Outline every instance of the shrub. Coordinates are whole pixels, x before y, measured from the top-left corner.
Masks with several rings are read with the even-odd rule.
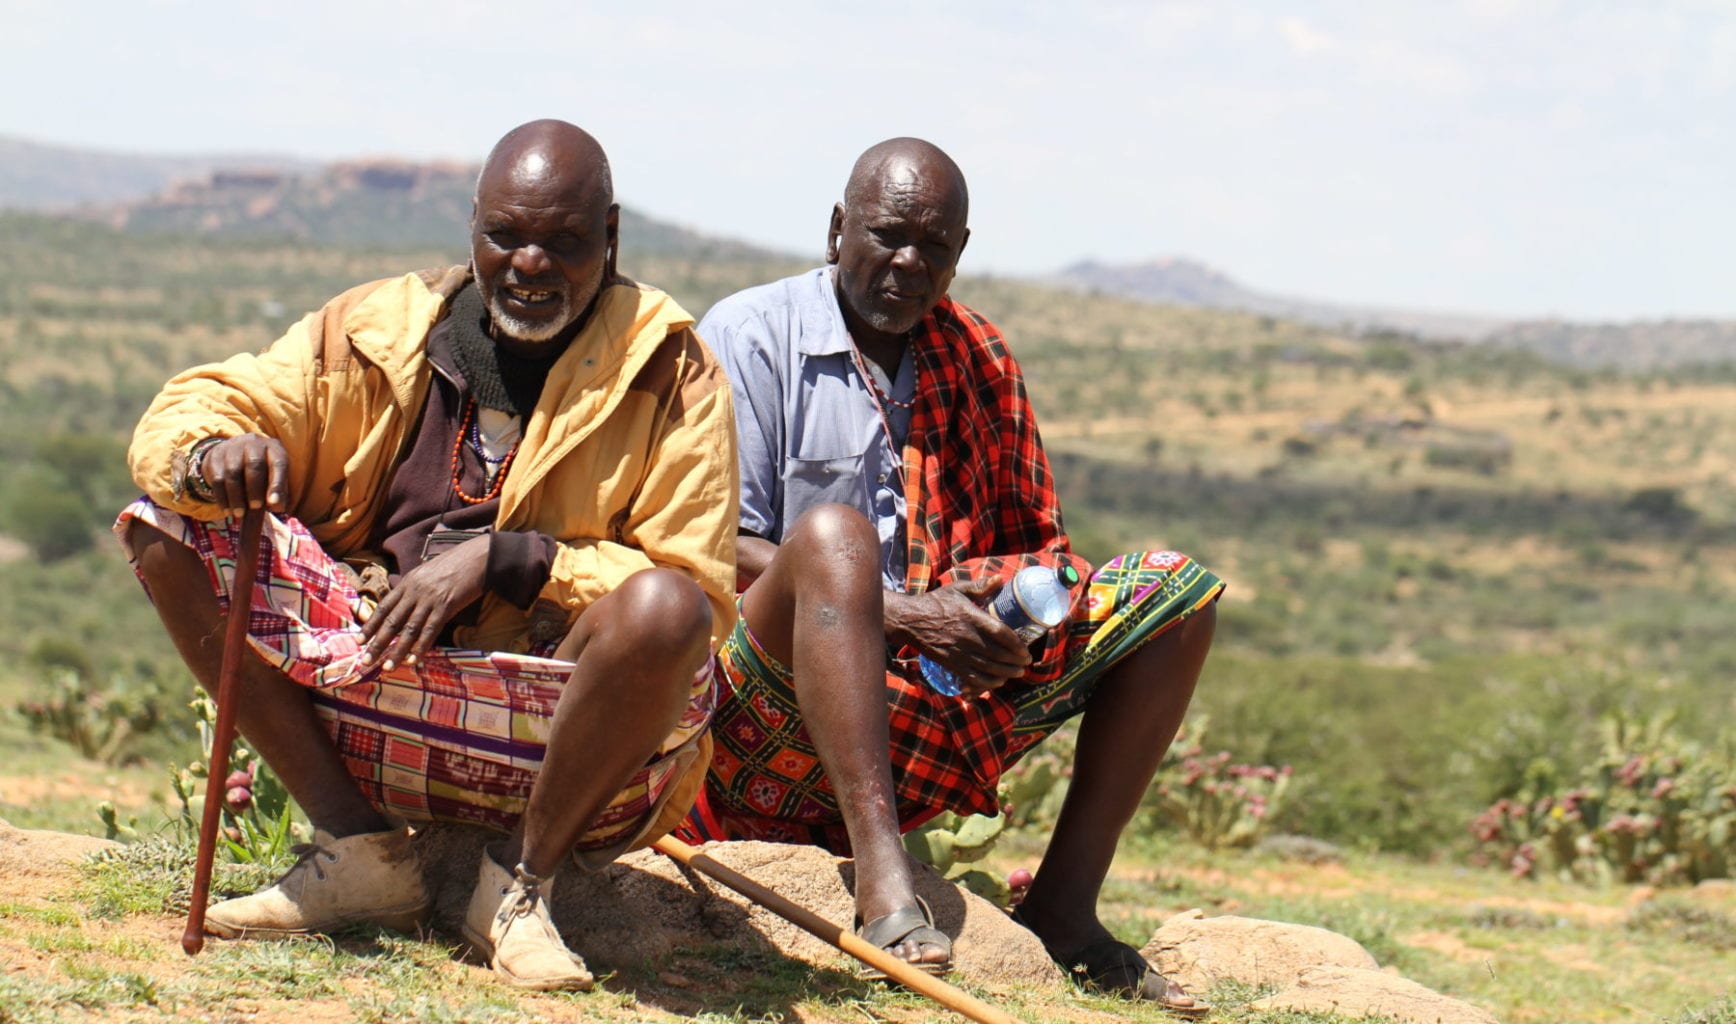
[[[1234,763],[1228,750],[1206,755],[1204,744],[1209,718],[1201,714],[1188,721],[1169,748],[1144,803],[1149,817],[1158,824],[1180,828],[1194,841],[1209,849],[1251,846],[1264,835],[1284,801],[1292,773],[1290,766],[1258,766]]]
[[[45,562],[57,561],[91,547],[95,532],[90,522],[89,509],[78,497],[63,492],[15,491],[0,511],[6,529],[27,544],[39,559]]]
[[[1164,757],[1143,802],[1144,817],[1151,828],[1178,828],[1194,841],[1210,849],[1251,846],[1265,835],[1283,804],[1292,777],[1292,768],[1235,764],[1227,751],[1206,755],[1203,745],[1210,718],[1198,714],[1185,723]],[[1055,822],[1073,773],[1076,729],[1064,727],[1004,775],[1000,787],[1003,813],[1011,827],[1049,829]]]
[[[1668,716],[1643,721],[1618,714],[1604,719],[1602,755],[1583,769],[1572,787],[1563,786],[1556,764],[1544,758],[1534,761],[1518,794],[1489,806],[1471,825],[1479,862],[1505,864],[1515,876],[1531,877],[1545,871],[1586,881],[1618,880],[1626,882],[1679,883],[1729,875],[1736,854],[1736,737],[1727,737],[1713,748],[1704,751],[1671,735]]]
[[[106,687],[98,688],[83,672],[70,668],[51,669],[46,696],[19,702],[18,709],[32,730],[55,737],[74,746],[83,756],[114,766],[134,759],[133,743],[142,736],[158,731],[164,724],[163,706],[165,699],[157,686],[121,677],[112,678]]]

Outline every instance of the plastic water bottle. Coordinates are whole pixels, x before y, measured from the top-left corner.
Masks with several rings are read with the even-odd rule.
[[[1064,621],[1071,602],[1070,588],[1079,582],[1079,576],[1072,566],[1064,564],[1059,570],[1039,565],[1029,566],[1019,571],[1009,583],[1002,587],[988,607],[991,614],[1010,627],[1028,645]],[[936,692],[948,696],[959,696],[961,688],[953,672],[924,655],[919,658],[920,671],[927,685]]]

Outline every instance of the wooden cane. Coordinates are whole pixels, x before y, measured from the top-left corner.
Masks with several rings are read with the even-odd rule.
[[[219,823],[224,798],[230,747],[234,739],[237,697],[237,681],[245,649],[265,510],[251,507],[243,515],[238,555],[232,585],[216,699],[216,716],[212,731],[212,744],[187,925],[180,944],[188,956],[200,953],[204,944],[204,926]]]
[[[655,849],[685,865],[717,880],[815,936],[883,973],[890,979],[938,1002],[947,1008],[982,1024],[1021,1024],[1018,1020],[856,935],[783,897],[711,858],[696,848],[672,836],[664,836],[653,845]]]

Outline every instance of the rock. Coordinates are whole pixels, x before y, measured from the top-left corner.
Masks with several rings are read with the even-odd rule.
[[[1355,1018],[1379,1017],[1401,1024],[1499,1024],[1497,1018],[1482,1008],[1435,992],[1419,984],[1375,970],[1336,966],[1307,969],[1293,987],[1247,1006],[1248,1010],[1328,1013]]]
[[[558,876],[550,902],[554,919],[571,946],[597,970],[639,968],[679,948],[711,945],[774,952],[820,966],[853,970],[855,960],[708,876],[687,870],[671,859],[648,849],[627,854],[602,870],[589,873],[568,865]],[[992,904],[946,881],[930,867],[916,864],[917,891],[933,909],[938,927],[954,939],[955,972],[973,984],[1063,986],[1062,978],[1036,938]],[[707,844],[702,850],[711,858],[827,921],[843,924],[853,920],[853,863],[814,847],[752,842]],[[476,879],[482,846],[494,837],[483,831],[443,825],[423,829],[415,841],[436,906],[436,927],[454,935]]]
[[[1373,957],[1356,941],[1322,928],[1233,916],[1205,917],[1197,908],[1169,918],[1154,934],[1141,952],[1161,973],[1193,992],[1201,992],[1226,979],[1254,986],[1286,986],[1295,984],[1305,970],[1323,965],[1372,970],[1379,966]]]
[[[93,852],[120,846],[115,841],[89,836],[80,836],[48,831],[18,829],[0,818],[0,878],[16,883],[28,878],[41,878],[65,875],[71,867]],[[32,887],[8,885],[10,891],[22,892]]]

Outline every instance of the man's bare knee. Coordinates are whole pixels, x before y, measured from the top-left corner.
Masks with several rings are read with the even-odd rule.
[[[801,516],[786,534],[779,553],[787,550],[805,559],[819,558],[832,567],[844,566],[864,568],[878,577],[880,540],[874,524],[860,510],[841,504],[827,504],[815,507]]]
[[[674,570],[658,568],[635,573],[613,593],[615,606],[611,611],[619,627],[648,653],[692,653],[708,647],[712,624],[711,608],[704,592],[694,580]]]

